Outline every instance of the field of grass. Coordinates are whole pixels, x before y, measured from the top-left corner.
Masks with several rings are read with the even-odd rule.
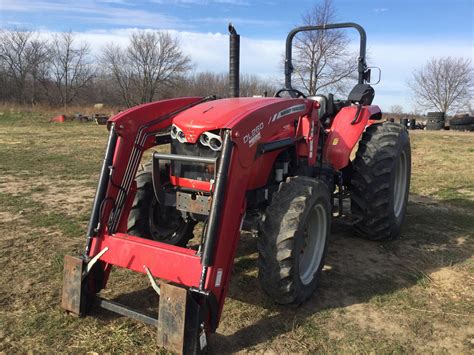
[[[411,131],[413,161],[412,184],[407,220],[400,239],[387,243],[370,242],[355,237],[350,230],[335,226],[320,288],[311,299],[298,308],[276,306],[262,293],[257,283],[256,241],[248,235],[242,235],[229,292],[218,333],[211,339],[212,351],[216,353],[245,351],[296,352],[369,352],[473,353],[474,347],[474,134],[445,131],[434,132]],[[52,124],[44,114],[4,111],[0,116],[0,349],[6,353],[44,352],[159,352],[154,343],[155,331],[152,327],[103,311],[95,311],[92,316],[79,319],[65,314],[59,307],[61,288],[63,255],[83,252],[87,222],[107,136],[104,126],[74,123]],[[156,310],[157,300],[145,276],[114,269],[105,297],[145,309]]]

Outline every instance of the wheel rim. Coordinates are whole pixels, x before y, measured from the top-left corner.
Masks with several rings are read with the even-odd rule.
[[[394,187],[394,194],[393,198],[394,202],[394,213],[397,218],[401,215],[404,206],[407,184],[407,172],[408,168],[406,155],[405,152],[402,152],[399,158],[397,163],[395,180]]]
[[[312,209],[308,217],[305,231],[303,248],[301,249],[299,261],[299,275],[302,283],[306,285],[312,282],[317,271],[321,263],[321,260],[323,256],[327,231],[327,218],[326,211],[320,203]]]

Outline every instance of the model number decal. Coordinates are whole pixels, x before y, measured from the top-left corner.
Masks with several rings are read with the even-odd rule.
[[[269,124],[275,122],[283,117],[287,116],[293,113],[305,111],[306,110],[306,106],[303,104],[298,104],[300,105],[296,105],[283,110],[277,113],[270,117],[269,122]]]
[[[264,127],[264,123],[262,122],[256,126],[256,127],[252,129],[252,131],[247,134],[243,137],[243,140],[244,144],[248,144],[249,147],[253,146],[253,145],[261,139],[261,131]]]

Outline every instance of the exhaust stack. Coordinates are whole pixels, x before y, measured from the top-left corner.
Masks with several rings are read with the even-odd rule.
[[[239,82],[240,76],[240,35],[236,31],[232,23],[229,23],[228,29],[229,31],[229,93],[229,97],[240,97],[240,86]]]

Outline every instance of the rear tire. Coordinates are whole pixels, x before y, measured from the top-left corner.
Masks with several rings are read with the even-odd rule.
[[[331,212],[330,193],[326,185],[321,181],[305,177],[292,177],[281,183],[278,192],[273,193],[272,202],[266,212],[266,218],[260,231],[258,244],[259,256],[259,280],[264,291],[276,302],[282,304],[300,304],[314,293],[318,283],[325,259],[330,231]]]
[[[461,131],[467,131],[471,132],[474,131],[474,124],[456,124],[458,125],[453,125],[450,127],[452,130]]]
[[[444,129],[445,125],[445,121],[428,121],[426,125],[426,129],[429,130],[440,130]]]
[[[354,226],[359,235],[372,240],[383,240],[392,239],[399,236],[405,217],[409,191],[411,170],[411,154],[409,137],[406,129],[400,125],[388,122],[381,124],[373,124],[366,129],[359,144],[359,148],[353,163],[353,172],[351,184],[351,203],[352,213],[361,216],[362,220]]]
[[[183,219],[180,212],[173,207],[161,206],[155,196],[152,178],[152,165],[150,163],[145,165],[141,171],[136,175],[137,190],[133,204],[129,214],[128,223],[128,234],[158,241],[173,245],[186,246],[187,242],[193,238],[194,221],[187,221]],[[165,169],[160,170],[161,177],[160,181],[166,181],[167,173]]]
[[[427,114],[428,120],[440,121],[444,121],[445,119],[445,112],[428,112]]]
[[[449,121],[450,125],[450,126],[463,125],[474,125],[474,117],[466,115],[465,116],[459,117],[455,117],[453,118]]]

